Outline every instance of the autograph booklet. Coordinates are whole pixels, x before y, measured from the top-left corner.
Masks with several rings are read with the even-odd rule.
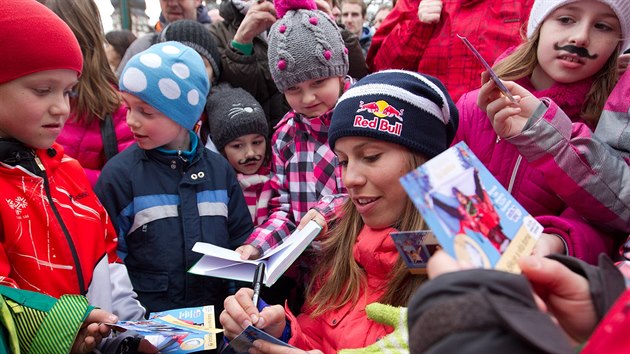
[[[314,221],[310,221],[302,230],[297,230],[287,237],[282,244],[267,252],[259,260],[242,260],[237,252],[208,243],[198,242],[191,248],[195,252],[202,253],[203,257],[189,269],[189,273],[252,282],[258,263],[265,263],[266,268],[264,284],[270,288],[304,251],[321,231],[321,227]]]
[[[460,142],[401,178],[401,183],[431,229],[444,250],[457,259],[464,260],[477,267],[497,269],[517,273],[521,272],[516,261],[522,256],[530,254],[543,229],[541,225],[518,203],[492,175],[471,151],[465,143]]]
[[[132,321],[122,321],[114,324],[110,324],[115,331],[122,332],[129,330],[135,331],[159,349],[160,353],[191,353],[217,348],[216,334],[223,331],[215,328],[215,319],[214,306],[210,305],[201,307],[183,308],[166,311],[151,313],[148,320]]]

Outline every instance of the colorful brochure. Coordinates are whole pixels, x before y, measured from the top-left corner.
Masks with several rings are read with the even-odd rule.
[[[491,174],[472,152],[464,142],[460,142],[401,178],[401,183],[433,232],[444,250],[457,259],[464,260],[477,267],[490,268],[519,273],[520,269],[516,262],[518,258],[530,254],[543,229],[541,225],[527,212]]]
[[[151,313],[148,320],[132,321],[122,321],[115,324],[110,324],[115,331],[123,332],[129,330],[135,331],[159,349],[160,353],[190,353],[217,348],[216,334],[223,331],[215,327],[215,319],[214,306],[208,306],[176,309],[162,312]]]
[[[410,273],[415,274],[425,274],[428,260],[435,251],[440,248],[439,243],[432,232],[429,230],[420,230],[422,231],[392,232],[390,235],[394,242],[399,253],[409,269]]]

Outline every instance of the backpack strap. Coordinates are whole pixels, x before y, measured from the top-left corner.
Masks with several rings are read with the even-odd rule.
[[[110,113],[104,119],[100,120],[100,128],[105,156],[105,161],[108,161],[119,152],[118,149],[117,140],[115,130],[113,124],[113,119]]]

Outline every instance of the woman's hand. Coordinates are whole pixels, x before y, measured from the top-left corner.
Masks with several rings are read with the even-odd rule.
[[[224,302],[224,310],[220,315],[219,319],[224,331],[225,336],[230,340],[239,335],[247,326],[252,325],[263,330],[274,337],[279,338],[282,334],[286,325],[286,320],[283,307],[279,305],[268,306],[259,312],[252,300],[253,290],[248,288],[241,288],[233,295],[226,298]]]

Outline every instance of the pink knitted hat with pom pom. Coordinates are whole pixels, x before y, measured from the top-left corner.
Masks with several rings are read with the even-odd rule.
[[[273,25],[269,33],[268,59],[272,77],[280,92],[305,81],[330,77],[347,75],[349,65],[347,52],[339,29],[333,20],[323,12],[316,10],[315,0],[275,0],[274,3],[279,20]]]

